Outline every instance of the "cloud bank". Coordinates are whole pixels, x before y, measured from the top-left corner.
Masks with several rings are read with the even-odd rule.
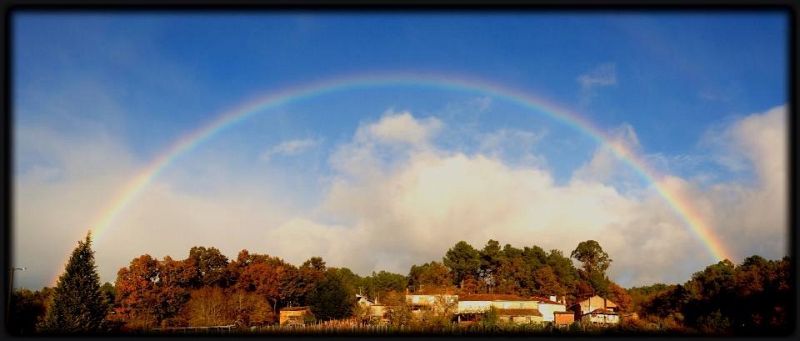
[[[481,248],[489,238],[520,247],[534,245],[570,252],[581,240],[596,239],[613,258],[610,276],[625,286],[685,280],[693,272],[713,262],[707,250],[651,186],[617,186],[620,175],[629,172],[601,145],[566,184],[557,184],[542,162],[509,163],[502,155],[509,139],[534,146],[525,152],[535,156],[535,143],[542,143],[536,133],[502,130],[484,134],[484,146],[471,153],[438,147],[435,138],[450,127],[438,118],[388,111],[376,120],[362,122],[347,142],[338,145],[328,160],[332,173],[327,176],[320,201],[305,208],[289,207],[283,199],[292,193],[247,185],[254,179],[234,175],[215,193],[187,193],[174,188],[165,178],[155,182],[114,222],[113,233],[106,233],[95,243],[102,280],[113,280],[117,270],[142,253],[183,257],[192,245],[213,245],[232,257],[242,248],[279,256],[296,263],[318,254],[332,266],[347,266],[360,274],[382,269],[406,274],[410,265],[438,259],[460,239]],[[47,284],[98,212],[137,169],[137,163],[121,143],[106,135],[77,140],[47,130],[23,128],[16,131],[16,153],[38,153],[53,165],[31,167],[15,175],[14,228],[14,258],[34,270],[18,283],[34,287]],[[740,259],[755,253],[772,259],[787,254],[786,187],[786,108],[782,106],[738,119],[718,131],[715,147],[707,152],[740,160],[739,166],[752,170],[752,181],[718,182],[710,185],[674,176],[661,177],[658,184],[686,194],[723,241]],[[274,155],[296,153],[315,144],[306,140],[283,142],[268,150]],[[621,126],[615,135],[618,141],[640,149],[633,126]]]
[[[340,223],[328,225],[323,221],[297,217],[278,229],[269,231],[270,249],[295,261],[307,256],[309,250],[326,250],[319,254],[337,264],[346,264],[361,272],[384,269],[405,273],[411,264],[440,258],[445,250],[459,240],[465,240],[480,248],[490,238],[519,246],[536,245],[570,251],[582,240],[596,239],[613,257],[612,276],[626,285],[651,283],[656,281],[681,282],[701,267],[714,262],[705,246],[651,187],[627,189],[624,193],[607,183],[612,175],[626,172],[606,148],[599,148],[591,160],[578,170],[567,185],[555,185],[548,171],[535,166],[513,167],[493,156],[480,153],[469,155],[439,149],[425,139],[414,139],[419,143],[401,150],[402,158],[388,163],[375,145],[388,144],[403,148],[380,134],[364,135],[365,131],[379,131],[390,122],[403,120],[417,132],[406,131],[407,136],[431,136],[440,125],[426,126],[405,112],[361,126],[353,141],[336,152],[331,160],[339,171],[320,209]],[[714,184],[711,188],[674,176],[659,179],[660,186],[684,193],[711,223],[713,232],[728,245],[739,259],[756,253],[769,257],[781,257],[786,253],[785,186],[785,107],[779,107],[762,114],[753,114],[727,127],[724,138],[732,147],[727,152],[742,154],[757,170],[757,184],[750,186],[735,182]],[[619,143],[639,144],[632,127],[625,126],[618,131]],[[279,242],[301,235],[316,236],[302,241],[303,248]],[[751,239],[736,238],[744,234]]]

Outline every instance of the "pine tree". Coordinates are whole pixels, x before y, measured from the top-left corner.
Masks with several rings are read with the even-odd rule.
[[[54,290],[54,299],[53,304],[46,318],[44,326],[48,332],[57,333],[88,333],[100,331],[108,308],[100,289],[100,283],[94,260],[94,253],[91,249],[91,233],[89,232],[86,237],[85,241],[79,241],[78,246],[72,253],[64,272],[60,277]]]

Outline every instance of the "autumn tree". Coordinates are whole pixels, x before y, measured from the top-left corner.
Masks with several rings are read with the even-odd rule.
[[[463,294],[474,294],[478,292],[479,284],[478,280],[473,276],[469,275],[470,276],[465,277],[461,284],[460,291]]]
[[[608,298],[617,304],[620,310],[625,311],[630,311],[632,303],[632,299],[626,290],[617,284],[610,281],[608,288]]]
[[[438,290],[452,287],[453,280],[452,275],[448,268],[441,263],[433,261],[419,266],[413,264],[409,272],[409,285],[416,290],[427,288]]]
[[[214,286],[207,286],[199,289],[193,290],[184,310],[185,318],[191,326],[215,326],[232,324],[236,321],[232,310],[229,306],[229,299],[222,288]]]
[[[101,331],[104,319],[109,307],[106,303],[100,289],[99,277],[97,273],[94,258],[94,252],[91,248],[91,233],[88,233],[84,241],[79,241],[77,247],[73,252],[66,266],[65,272],[60,276],[54,291],[53,305],[49,311],[44,324],[46,331],[57,333],[89,333]]]
[[[167,325],[172,324],[170,320],[176,317],[185,303],[190,299],[190,289],[195,278],[196,280],[196,272],[190,261],[185,260],[179,261],[166,256],[163,260],[157,263],[157,269],[158,273],[156,281],[151,294],[156,305],[153,309],[155,313],[156,320],[160,323]]]
[[[521,257],[521,249],[520,253],[515,255],[512,251],[501,259],[500,265],[496,268],[493,277],[497,293],[515,294],[526,295],[530,295],[534,286],[533,274],[532,270]]]
[[[534,275],[536,286],[535,293],[541,295],[549,296],[550,295],[555,295],[562,296],[566,294],[565,290],[559,282],[556,274],[550,266],[546,265],[535,271]]]
[[[190,249],[188,260],[193,264],[197,275],[195,285],[197,287],[215,285],[223,287],[227,287],[231,284],[230,275],[228,272],[228,259],[217,248],[211,247],[208,248],[195,246]]]
[[[259,295],[253,292],[248,292],[240,290],[233,290],[228,294],[229,308],[234,319],[237,324],[245,326],[261,326],[273,323],[277,320],[272,308],[269,303]]]
[[[154,289],[158,278],[158,261],[146,254],[132,260],[128,267],[122,268],[118,271],[115,284],[116,298],[115,318],[125,322],[129,328],[149,328],[159,323],[157,316],[157,301]]]
[[[46,288],[36,292],[26,289],[15,290],[11,297],[10,306],[10,310],[8,318],[8,330],[11,334],[24,336],[35,334],[38,330],[38,325],[42,323],[47,311],[48,300],[51,299],[52,290],[47,290],[50,288]]]
[[[278,264],[263,262],[257,262],[246,266],[239,276],[239,280],[236,284],[237,289],[247,292],[254,292],[264,299],[269,301],[273,307],[273,311],[277,311],[278,306],[281,302],[282,296],[281,288],[286,274],[285,268]]]

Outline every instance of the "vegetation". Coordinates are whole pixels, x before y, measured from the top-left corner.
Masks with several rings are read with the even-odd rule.
[[[709,266],[702,271],[695,273],[690,280],[681,285],[657,285],[629,290],[636,296],[636,308],[641,314],[670,328],[687,327],[705,333],[734,333],[739,334],[762,333],[786,333],[789,329],[788,323],[794,312],[792,303],[791,260],[787,257],[779,261],[767,260],[759,256],[752,256],[745,259],[742,264],[737,266],[727,260]]]
[[[79,241],[78,246],[73,252],[66,266],[65,272],[60,276],[53,292],[53,299],[52,306],[48,310],[41,329],[51,333],[87,333],[98,332],[102,330],[105,316],[108,310],[104,295],[101,293],[99,279],[94,261],[94,253],[91,249],[91,235],[88,233],[84,241]]]
[[[625,289],[610,280],[606,273],[613,261],[596,241],[583,241],[567,257],[559,250],[546,251],[536,245],[520,248],[490,240],[480,250],[462,240],[446,251],[442,260],[411,266],[407,275],[381,271],[363,277],[346,268],[328,267],[321,257],[312,257],[298,267],[276,257],[243,250],[231,261],[215,247],[192,247],[185,259],[175,260],[168,256],[160,260],[146,254],[133,259],[128,266],[119,270],[115,283],[99,284],[91,249],[91,239],[89,235],[76,248],[56,288],[45,288],[39,291],[19,290],[14,293],[11,331],[17,335],[48,331],[85,333],[106,331],[119,332],[151,331],[160,327],[203,327],[233,325],[270,333],[276,329],[280,308],[308,306],[318,326],[307,330],[320,332],[341,331],[335,321],[357,321],[365,326],[363,330],[380,333],[482,333],[575,334],[718,334],[779,333],[788,331],[793,311],[792,300],[791,263],[788,257],[778,261],[751,256],[738,266],[726,260],[708,267],[683,284],[661,284]],[[516,326],[498,320],[497,311],[491,310],[469,326],[456,327],[453,323],[454,306],[446,306],[440,313],[426,312],[415,315],[405,303],[405,290],[435,293],[470,294],[485,293],[550,296],[565,296],[569,303],[597,294],[609,298],[625,312],[638,314],[639,319],[625,319],[616,327],[599,329],[577,323],[563,330],[542,326]],[[361,293],[389,307],[385,325],[378,325],[355,301],[355,293]]]

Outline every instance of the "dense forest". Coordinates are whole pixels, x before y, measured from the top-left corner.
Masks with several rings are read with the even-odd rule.
[[[568,304],[596,294],[616,302],[624,312],[635,313],[641,318],[628,321],[619,327],[631,331],[657,330],[671,332],[726,334],[768,333],[788,330],[793,314],[791,259],[769,260],[753,255],[737,265],[725,260],[699,271],[683,284],[661,284],[625,289],[609,279],[606,273],[613,261],[596,241],[583,241],[567,256],[559,250],[546,251],[537,246],[519,248],[490,240],[479,250],[462,240],[446,251],[441,260],[411,266],[407,275],[380,271],[363,277],[346,268],[329,267],[321,257],[312,257],[297,267],[278,257],[241,250],[235,259],[229,259],[214,247],[192,247],[185,259],[177,260],[167,256],[160,260],[146,254],[133,259],[128,266],[120,269],[115,282],[100,285],[91,248],[91,237],[87,236],[74,251],[56,287],[34,291],[23,289],[13,292],[10,324],[12,333],[25,334],[56,332],[122,332],[148,330],[158,327],[234,325],[248,327],[276,324],[279,308],[294,306],[309,306],[319,321],[360,317],[354,294],[360,293],[389,306],[404,306],[406,292],[467,294],[482,293],[565,296]],[[390,323],[400,325],[409,324],[408,312],[398,308],[390,317]]]

